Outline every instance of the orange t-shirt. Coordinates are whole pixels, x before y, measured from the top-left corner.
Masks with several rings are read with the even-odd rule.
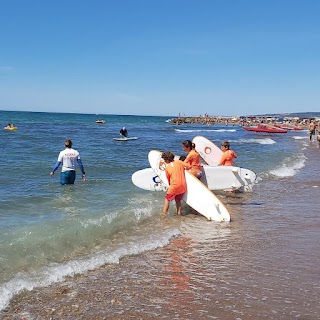
[[[228,151],[224,151],[221,157],[221,159],[219,165],[228,166],[234,166],[233,159],[236,158],[237,158],[237,156],[233,150],[226,150]]]
[[[167,178],[169,183],[169,187],[167,191],[167,194],[173,195],[177,195],[185,193],[187,190],[187,188],[185,176],[185,167],[190,167],[187,165],[180,160],[176,160],[172,162],[171,162],[166,166],[165,170]]]
[[[200,157],[199,153],[195,150],[191,150],[188,154],[184,162],[189,164],[191,167],[189,171],[189,172],[195,176],[200,173],[202,172],[201,167]]]

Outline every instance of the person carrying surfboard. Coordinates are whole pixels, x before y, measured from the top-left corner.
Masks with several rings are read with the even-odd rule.
[[[182,142],[182,147],[185,152],[189,152],[184,162],[190,165],[191,168],[190,168],[189,172],[196,177],[200,179],[202,174],[202,171],[200,157],[199,153],[195,150],[195,144],[193,143],[189,140],[186,140]]]
[[[180,160],[174,160],[174,155],[171,151],[167,151],[162,153],[162,158],[166,164],[165,171],[169,183],[169,187],[166,194],[163,207],[163,214],[166,215],[168,211],[170,205],[170,201],[175,200],[177,213],[179,215],[181,215],[181,201],[183,194],[187,191],[187,187],[185,175],[185,168],[190,169],[190,165]]]
[[[224,141],[221,145],[221,148],[223,152],[220,162],[219,161],[218,166],[234,166],[233,159],[238,157],[237,156],[236,153],[232,150],[230,148],[230,144],[228,141]]]

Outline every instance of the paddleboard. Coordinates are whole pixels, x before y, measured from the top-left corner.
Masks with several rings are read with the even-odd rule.
[[[221,201],[217,198],[215,194],[208,189],[201,181],[189,173],[190,172],[185,171],[185,174],[187,186],[187,192],[183,195],[183,200],[190,206],[209,220],[220,221],[230,221],[230,215],[228,211]],[[168,181],[164,170],[166,165],[161,157],[162,153],[156,150],[151,150],[148,155],[149,162],[151,167],[164,184],[168,186]]]
[[[256,178],[256,174],[252,171],[247,169],[237,167],[225,166],[217,166],[213,167],[209,166],[203,166],[203,173],[201,177],[201,182],[207,186],[209,190],[215,191],[222,190],[236,190],[240,192],[244,192],[251,191],[254,184]],[[133,184],[142,189],[150,191],[166,191],[167,187],[163,184],[161,180],[155,173],[152,168],[148,168],[137,171],[133,174],[132,179]]]
[[[136,140],[139,138],[137,137],[122,137],[118,138],[113,138],[113,140],[118,141],[123,141]]]
[[[199,153],[201,157],[208,165],[213,166],[217,166],[221,159],[222,153],[223,153],[221,149],[215,144],[210,140],[202,136],[195,136],[192,141],[195,145],[195,150]]]

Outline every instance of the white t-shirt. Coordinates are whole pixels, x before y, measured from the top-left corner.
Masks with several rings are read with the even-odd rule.
[[[66,149],[60,152],[58,157],[58,161],[61,162],[62,162],[62,170],[60,171],[64,172],[65,171],[76,170],[77,160],[78,159],[80,159],[80,156],[78,151],[74,149],[70,148],[66,148]]]

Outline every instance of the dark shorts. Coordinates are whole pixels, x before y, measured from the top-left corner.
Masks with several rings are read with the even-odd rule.
[[[61,185],[65,185],[74,184],[76,176],[76,172],[73,170],[69,170],[71,171],[67,171],[61,172],[60,177],[60,181]]]
[[[183,195],[183,194],[176,195],[174,194],[166,194],[165,198],[169,201],[174,201],[172,200],[180,201],[182,199]]]

